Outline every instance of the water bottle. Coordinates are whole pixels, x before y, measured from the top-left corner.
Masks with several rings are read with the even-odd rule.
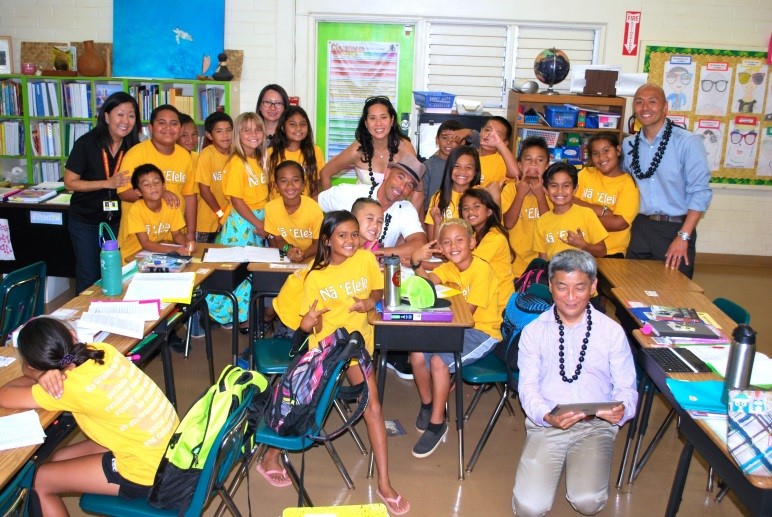
[[[112,231],[108,225],[104,223],[100,223],[99,232],[102,243],[100,255],[100,262],[102,286],[102,290],[105,295],[114,296],[121,294],[122,290],[122,260],[117,241]],[[108,233],[110,240],[103,237],[104,233]]]
[[[385,308],[390,309],[395,309],[401,304],[400,293],[401,275],[400,258],[394,255],[384,257],[384,292],[383,303]]]
[[[733,330],[725,376],[724,387],[722,394],[722,403],[726,404],[728,401],[728,393],[730,389],[746,389],[749,387],[751,375],[756,349],[755,338],[756,332],[748,325],[743,325],[738,326]]]

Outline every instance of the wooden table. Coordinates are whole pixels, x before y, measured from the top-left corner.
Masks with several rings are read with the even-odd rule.
[[[458,480],[464,480],[463,401],[461,367],[461,353],[463,349],[464,329],[474,327],[474,320],[461,294],[450,297],[453,322],[427,322],[383,320],[381,314],[373,310],[368,313],[368,322],[374,325],[375,345],[380,351],[377,372],[377,382],[379,395],[382,405],[385,395],[386,361],[389,351],[453,352],[455,358],[456,384],[456,421],[458,436]]]
[[[772,477],[747,476],[742,473],[727,450],[726,445],[704,422],[693,419],[674,399],[665,381],[669,377],[688,380],[716,380],[721,378],[714,373],[704,374],[668,374],[661,369],[657,363],[644,353],[640,353],[638,359],[648,375],[678,414],[680,421],[679,430],[686,440],[679,460],[671,490],[666,512],[666,516],[675,516],[679,508],[693,451],[697,450],[707,462],[736,495],[738,500],[754,515],[772,515]],[[640,330],[635,330],[633,334],[637,342],[644,348],[652,345],[651,337],[643,334]],[[718,314],[711,311],[711,316],[717,318]]]
[[[598,271],[603,279],[609,284],[609,288],[620,287],[629,287],[644,290],[655,288],[672,290],[705,292],[700,286],[677,270],[666,268],[663,262],[656,260],[646,260],[601,258],[597,259]]]

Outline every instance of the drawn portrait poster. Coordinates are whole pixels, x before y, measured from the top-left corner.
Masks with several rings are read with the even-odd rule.
[[[756,151],[758,144],[758,136],[759,132],[758,119],[752,116],[738,116],[730,122],[726,145],[727,150],[725,156],[724,166],[728,168],[739,168],[743,169],[753,167],[755,163]]]
[[[724,141],[725,127],[721,120],[713,119],[699,119],[696,121],[694,133],[702,137],[702,138],[711,172],[718,170],[720,167]]]
[[[700,67],[699,85],[695,113],[699,115],[726,116],[728,107],[729,95],[732,78],[732,69],[727,62],[716,62]]]
[[[695,65],[690,56],[673,56],[668,64],[665,65],[665,81],[664,88],[669,111],[692,111],[693,96],[695,73]]]
[[[745,59],[741,65],[737,67],[737,72],[735,76],[734,93],[732,103],[732,112],[744,114],[758,114],[762,113],[766,91],[767,73],[767,65],[763,64],[763,60],[753,60]]]
[[[766,127],[763,133],[760,145],[760,153],[758,163],[758,175],[763,176],[772,177],[772,127]]]

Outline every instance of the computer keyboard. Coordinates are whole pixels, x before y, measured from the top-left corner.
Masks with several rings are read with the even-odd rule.
[[[665,372],[672,373],[709,373],[712,371],[706,364],[690,351],[686,349],[660,348],[645,348],[641,350],[654,360]]]

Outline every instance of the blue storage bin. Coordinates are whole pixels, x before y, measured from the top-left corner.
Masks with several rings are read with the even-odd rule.
[[[417,106],[425,108],[448,109],[452,108],[454,104],[455,95],[447,92],[421,91],[413,91],[414,96],[414,100]]]
[[[547,105],[545,108],[545,118],[551,127],[562,128],[572,128],[576,126],[578,112],[579,111],[562,106],[557,106]]]

